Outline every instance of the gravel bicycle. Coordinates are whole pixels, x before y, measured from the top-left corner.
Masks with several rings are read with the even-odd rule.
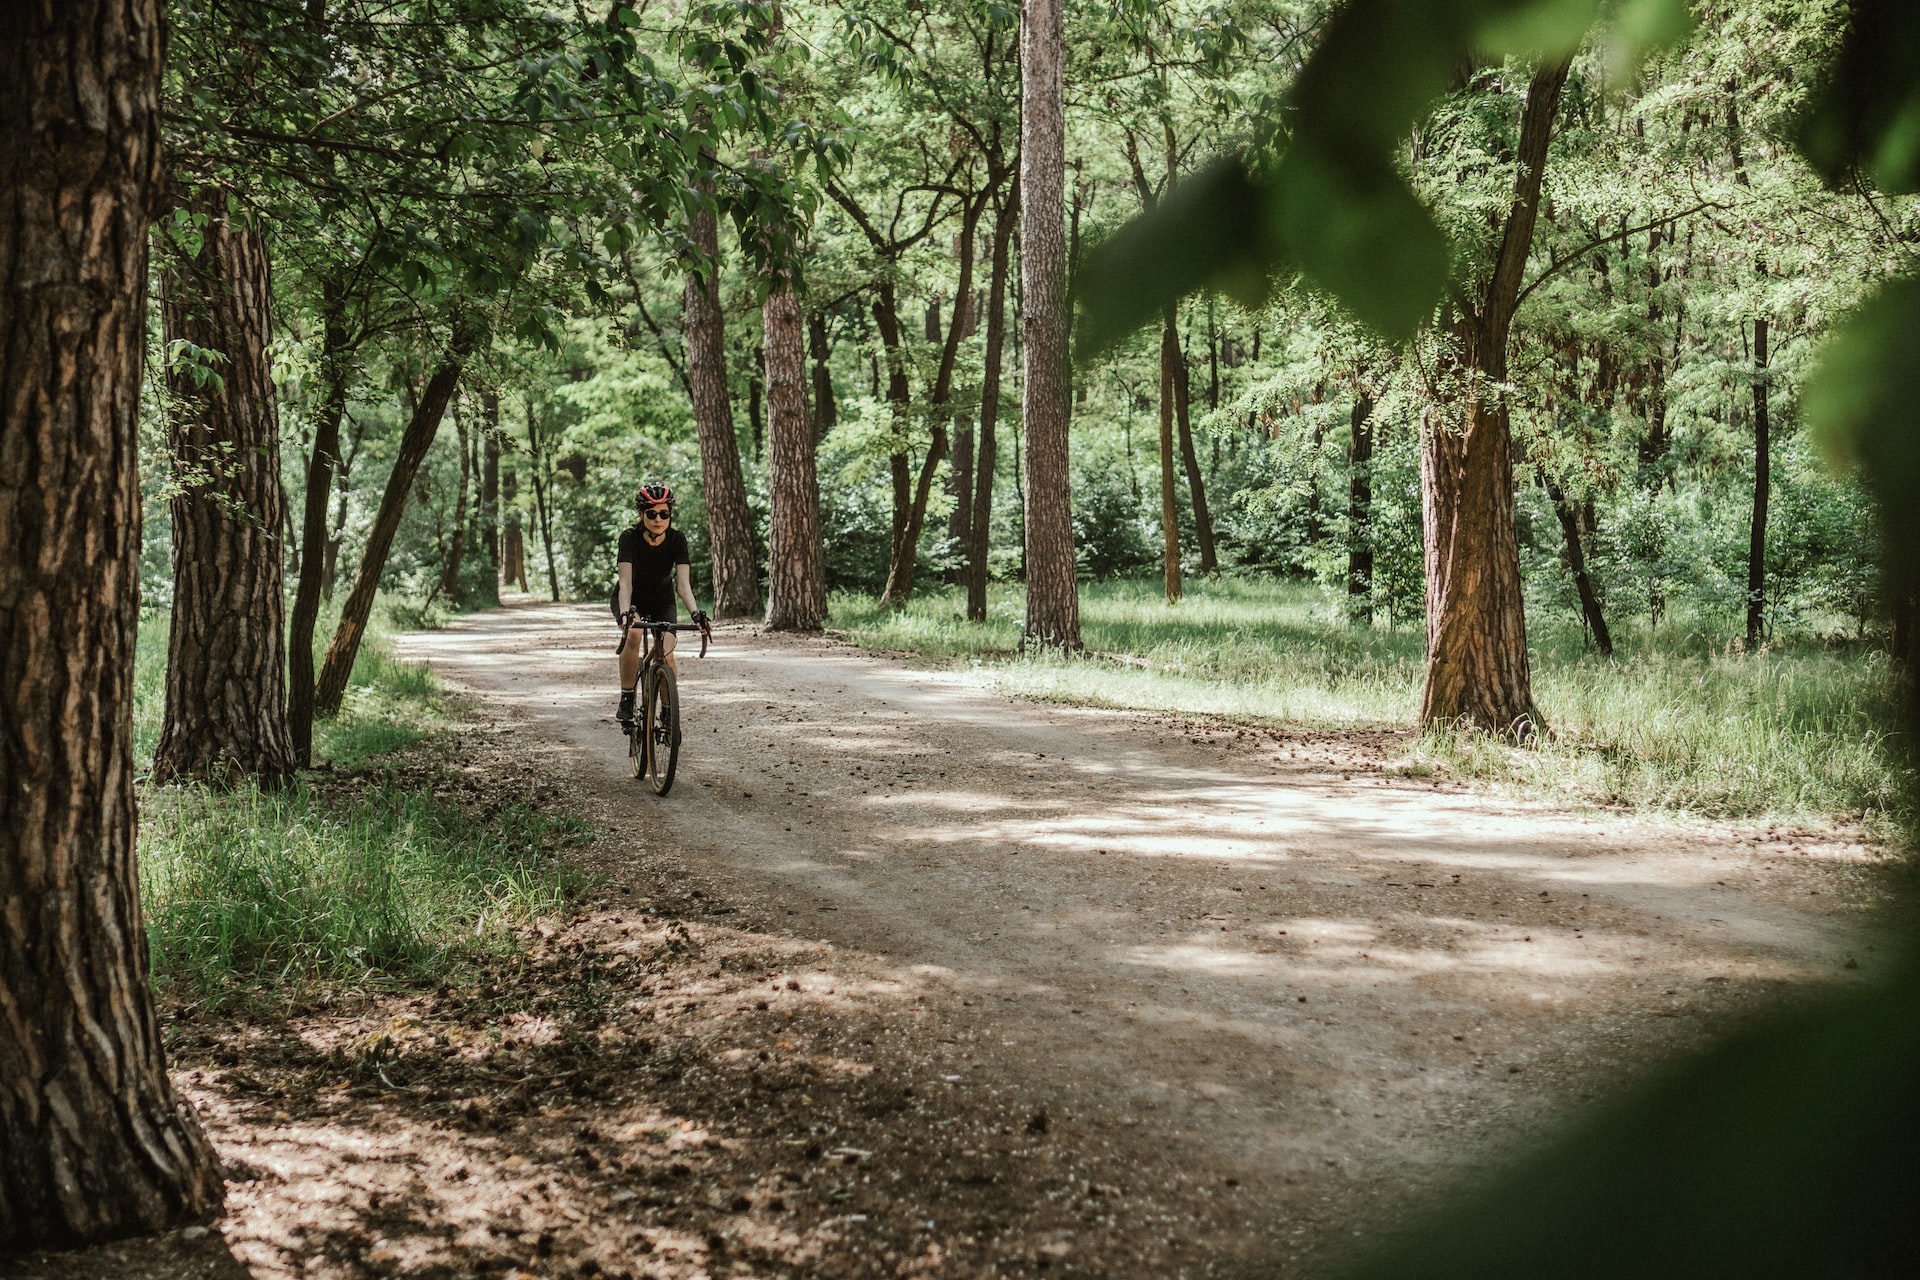
[[[615,653],[622,653],[636,627],[646,633],[644,654],[637,683],[640,704],[634,716],[623,725],[628,737],[631,777],[646,778],[655,794],[665,796],[672,785],[682,736],[675,672],[666,662],[665,635],[673,632],[698,630],[701,635],[700,657],[705,657],[711,632],[706,624],[673,624],[637,618],[631,612],[623,621],[621,641]]]

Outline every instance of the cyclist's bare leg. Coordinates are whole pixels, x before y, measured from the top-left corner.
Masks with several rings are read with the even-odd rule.
[[[673,671],[677,680],[677,666],[673,657],[673,653],[676,643],[675,633],[667,632],[662,637],[664,644],[663,651],[665,664],[669,670]]]
[[[636,626],[628,632],[626,645],[619,655],[620,684],[623,691],[634,689],[646,646],[647,634]]]

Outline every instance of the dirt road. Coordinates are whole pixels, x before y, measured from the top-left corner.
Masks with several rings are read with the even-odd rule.
[[[552,770],[572,774],[602,819],[631,834],[634,852],[672,859],[702,896],[738,907],[742,926],[854,950],[869,967],[862,999],[944,1002],[939,1045],[898,1042],[892,1052],[941,1058],[940,1087],[1034,1101],[1136,1177],[1126,1224],[1083,1214],[1085,1234],[1139,1234],[1136,1274],[1227,1271],[1265,1259],[1293,1272],[1402,1215],[1441,1175],[1486,1167],[1588,1097],[1606,1092],[1786,985],[1849,980],[1873,968],[1876,951],[1861,922],[1872,891],[1872,851],[1809,833],[1659,824],[1615,816],[1574,816],[1383,775],[1376,739],[1260,734],[1011,701],[956,673],[922,670],[835,644],[723,628],[709,658],[680,658],[687,733],[677,786],[662,800],[629,779],[613,712],[612,634],[604,612],[581,606],[524,606],[465,617],[444,631],[403,637],[400,651],[503,713]]]

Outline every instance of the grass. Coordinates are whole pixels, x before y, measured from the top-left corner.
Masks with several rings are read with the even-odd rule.
[[[283,790],[178,788],[147,794],[141,842],[142,882],[156,981],[216,1004],[321,981],[357,986],[438,985],[463,963],[511,947],[510,926],[562,908],[577,879],[558,857],[583,832],[580,824],[514,805],[483,818],[388,777],[355,797],[332,796],[303,781]]]
[[[448,770],[433,747],[449,737],[457,723],[427,670],[394,659],[386,631],[374,631],[361,646],[340,716],[315,723],[315,759],[330,767],[280,788],[178,786],[141,788],[141,885],[156,983],[176,995],[218,1006],[328,986],[352,988],[434,986],[463,966],[512,948],[512,925],[561,909],[582,881],[558,854],[585,834],[583,825],[520,805],[466,806],[437,796],[435,784]],[[136,679],[135,748],[139,765],[149,762],[163,714],[167,618],[161,613],[142,622]]]
[[[1585,651],[1577,628],[1536,621],[1532,631],[1535,698],[1553,732],[1540,746],[1518,750],[1476,734],[1438,731],[1409,736],[1403,768],[1473,777],[1570,804],[1619,806],[1691,816],[1856,821],[1891,830],[1902,816],[1908,768],[1888,730],[1895,678],[1883,655],[1806,639],[1749,656],[1711,632],[1670,628],[1620,637],[1613,663]],[[1086,584],[1082,592],[1082,629],[1090,657],[1015,656],[1024,603],[1017,589],[996,589],[983,625],[964,621],[964,598],[949,590],[929,590],[904,609],[886,612],[865,596],[835,595],[833,623],[851,642],[973,667],[988,684],[1010,694],[1068,703],[1188,714],[1223,720],[1324,730],[1404,729],[1415,719],[1423,672],[1423,637],[1416,629],[1353,628],[1338,617],[1339,597],[1304,583],[1218,579],[1192,582],[1179,605],[1168,607],[1155,580]]]

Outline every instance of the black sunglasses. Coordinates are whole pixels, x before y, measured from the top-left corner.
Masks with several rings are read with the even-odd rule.
[[[671,508],[653,508],[643,511],[643,517],[648,518],[654,518],[669,519],[671,515]]]

